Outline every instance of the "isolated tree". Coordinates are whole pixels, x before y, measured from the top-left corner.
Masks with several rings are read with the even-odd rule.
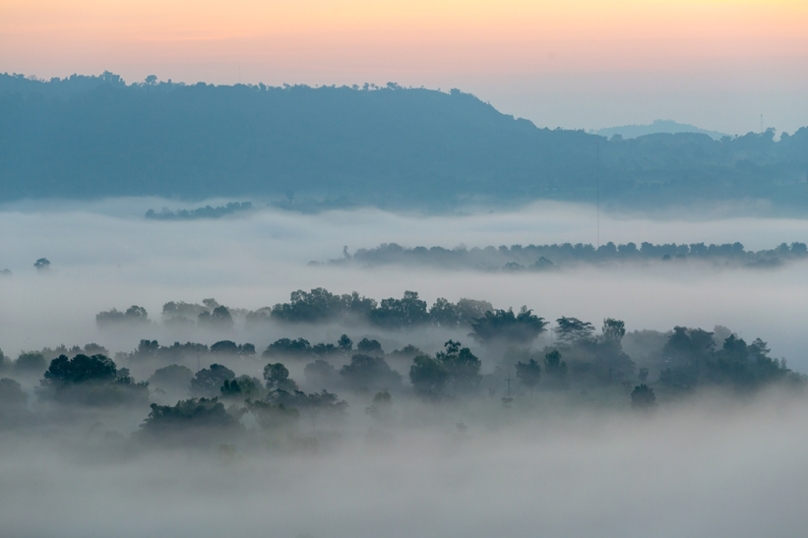
[[[649,373],[649,369],[647,368],[640,368],[638,371],[638,378],[642,384],[643,383],[644,383],[648,377]]]
[[[557,325],[555,330],[557,338],[561,341],[568,344],[573,344],[591,340],[595,332],[595,328],[591,323],[582,321],[577,318],[563,316],[556,320]]]
[[[566,362],[561,360],[563,355],[557,350],[553,350],[545,355],[545,371],[547,375],[547,380],[550,384],[552,388],[562,388],[566,387],[567,381],[567,366]]]
[[[606,318],[604,321],[602,330],[603,338],[606,342],[614,345],[619,346],[622,339],[626,335],[625,322],[611,318]]]
[[[36,260],[34,267],[39,271],[46,271],[50,269],[51,263],[47,258],[41,258]]]
[[[532,390],[537,386],[541,378],[541,367],[537,361],[531,358],[527,363],[517,362],[516,367],[516,375],[522,384]]]
[[[353,349],[353,342],[346,334],[342,334],[339,339],[337,345],[340,351],[344,353],[350,353]]]
[[[633,409],[640,410],[649,410],[656,407],[656,398],[653,389],[643,383],[635,387],[631,393],[631,405]]]

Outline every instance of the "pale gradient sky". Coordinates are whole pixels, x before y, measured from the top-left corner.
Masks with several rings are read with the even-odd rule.
[[[234,0],[225,3],[206,0],[0,0],[0,70],[47,77],[115,71],[131,82],[152,74],[177,81],[334,84],[395,81],[403,85],[470,91],[505,112],[529,118],[541,126],[591,128],[669,118],[727,132],[742,133],[759,128],[762,113],[765,125],[791,132],[808,121],[808,0],[570,0],[565,2],[540,0],[385,0]]]

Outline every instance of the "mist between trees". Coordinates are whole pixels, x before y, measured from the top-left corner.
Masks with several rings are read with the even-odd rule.
[[[548,321],[524,306],[519,311],[492,308],[487,301],[462,299],[455,304],[440,298],[429,309],[415,291],[379,302],[357,294],[336,295],[320,288],[292,293],[290,302],[251,312],[223,306],[212,298],[197,304],[166,302],[161,323],[181,328],[192,325],[204,335],[221,338],[212,345],[191,342],[162,345],[156,340],[142,339],[135,350],[113,353],[97,344],[21,352],[15,361],[0,355],[0,425],[36,431],[57,419],[65,424],[121,414],[129,419],[111,421],[124,430],[111,433],[116,442],[168,446],[216,447],[258,442],[277,447],[316,449],[329,435],[360,419],[380,426],[413,419],[419,408],[476,409],[484,417],[491,406],[525,414],[570,408],[628,410],[645,414],[707,391],[719,390],[743,399],[771,386],[801,394],[807,377],[788,369],[785,359],[771,357],[767,343],[760,339],[748,342],[721,326],[711,330],[678,326],[669,331],[627,330],[623,321],[607,317],[600,326],[568,315]],[[136,329],[140,334],[155,326],[145,309],[135,306],[123,311],[100,312],[96,321],[108,331]],[[228,339],[236,323],[275,325],[289,335],[261,346]],[[346,333],[333,342],[312,342],[294,333],[312,324],[346,328]],[[396,349],[384,349],[385,334],[411,343]],[[379,339],[362,335],[369,329],[379,331]],[[466,413],[465,420],[473,423],[479,419]],[[468,426],[458,422],[461,433]]]
[[[655,244],[644,242],[639,246],[632,242],[617,245],[610,241],[597,247],[590,244],[571,244],[495,246],[467,248],[463,246],[452,249],[435,246],[429,248],[421,246],[407,248],[394,243],[386,243],[371,249],[358,249],[352,256],[345,247],[342,259],[331,259],[324,265],[335,266],[354,265],[369,266],[394,265],[419,266],[435,268],[516,271],[545,271],[585,265],[597,265],[623,263],[678,262],[694,261],[720,267],[774,268],[790,261],[808,258],[808,247],[802,242],[782,243],[774,249],[756,251],[746,250],[741,243],[715,245],[702,243],[686,244]],[[321,265],[318,261],[309,265]]]

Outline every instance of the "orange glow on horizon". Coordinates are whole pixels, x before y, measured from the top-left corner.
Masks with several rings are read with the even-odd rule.
[[[808,2],[801,0],[575,0],[570,2],[511,0],[440,0],[321,0],[283,1],[237,0],[227,3],[208,0],[124,0],[115,2],[99,0],[0,0],[0,70],[17,70],[28,73],[40,66],[66,65],[69,72],[80,70],[82,64],[103,64],[113,70],[120,64],[156,65],[236,61],[270,68],[289,66],[313,70],[390,69],[411,72],[518,73],[576,71],[706,68],[716,62],[740,62],[757,59],[805,64],[808,57]]]

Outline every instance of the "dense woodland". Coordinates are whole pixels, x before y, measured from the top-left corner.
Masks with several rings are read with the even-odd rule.
[[[772,130],[716,140],[705,134],[653,134],[632,139],[608,138],[579,131],[540,128],[529,121],[505,115],[471,95],[455,90],[448,92],[407,88],[391,83],[384,87],[226,86],[173,84],[150,79],[129,85],[112,73],[94,77],[80,76],[42,81],[9,74],[0,75],[0,200],[67,197],[86,198],[153,195],[196,200],[216,196],[262,196],[277,199],[289,208],[312,209],[363,204],[441,209],[481,199],[504,203],[519,203],[540,198],[594,202],[598,195],[607,203],[643,208],[705,200],[762,199],[774,201],[776,208],[803,212],[808,198],[808,128],[778,137]]]
[[[143,338],[134,350],[114,353],[97,344],[24,351],[14,361],[0,354],[0,427],[38,426],[72,409],[88,413],[105,413],[123,409],[142,413],[142,423],[131,436],[132,442],[173,446],[180,445],[215,446],[258,435],[275,443],[316,443],[317,431],[331,430],[352,414],[383,426],[412,405],[512,409],[518,413],[547,412],[547,405],[621,408],[647,412],[705,390],[718,389],[742,398],[772,386],[801,391],[807,378],[788,369],[785,360],[772,357],[765,341],[747,342],[721,326],[712,331],[678,326],[668,332],[628,331],[622,321],[608,318],[599,326],[570,316],[548,321],[524,306],[520,311],[493,309],[487,301],[438,301],[429,309],[414,291],[379,303],[355,293],[341,296],[319,289],[293,292],[290,303],[278,304],[258,320],[253,312],[226,308],[210,298],[201,304],[167,302],[162,312],[163,324],[193,325],[205,334],[225,334],[236,323],[276,323],[290,335],[261,346],[222,338],[211,345],[195,342],[164,344]],[[144,309],[134,306],[121,313],[115,310],[99,314],[98,323],[105,330],[137,329],[140,334],[155,326]],[[293,334],[303,325],[333,324],[341,320],[354,326],[334,342],[311,342]],[[456,334],[426,350],[411,344],[387,351],[379,339],[363,336],[372,326],[381,336],[395,330],[398,339],[435,343],[446,334]],[[437,326],[446,331],[423,337]],[[131,371],[143,373],[137,380]]]
[[[808,248],[805,243],[795,242],[790,245],[783,243],[772,249],[756,251],[746,250],[741,243],[714,245],[701,243],[689,244],[655,244],[644,242],[638,246],[633,243],[615,245],[612,241],[597,247],[591,244],[511,245],[467,248],[463,246],[451,249],[436,246],[407,248],[394,243],[385,244],[369,249],[359,249],[352,255],[345,250],[342,258],[330,260],[326,264],[337,266],[354,264],[364,266],[399,265],[432,267],[437,268],[524,271],[542,271],[587,264],[604,264],[661,261],[666,262],[699,261],[718,266],[733,266],[757,268],[770,268],[777,267],[788,261],[808,258]]]

